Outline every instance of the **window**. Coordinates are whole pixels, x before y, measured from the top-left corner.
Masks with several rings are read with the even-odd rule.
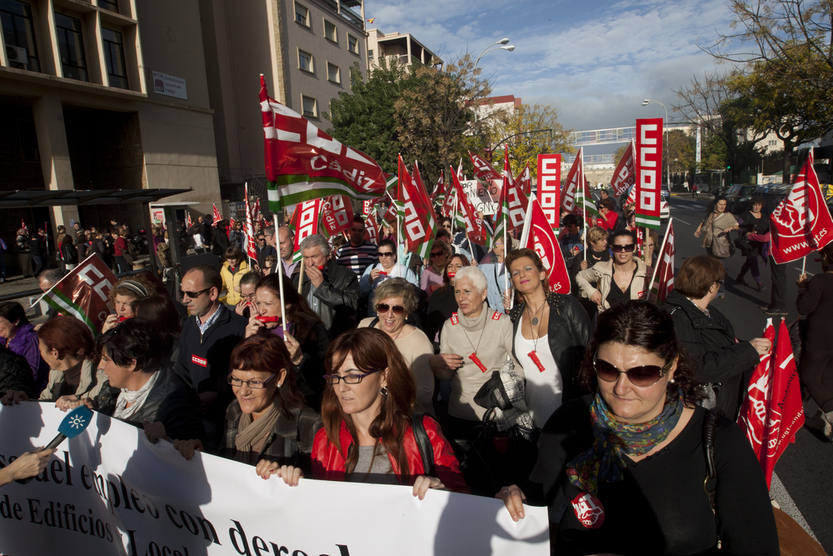
[[[334,83],[339,84],[341,83],[340,76],[340,69],[337,65],[327,62],[327,78],[330,82]]]
[[[324,22],[324,34],[325,38],[333,42],[338,42],[338,35],[336,26],[331,22],[325,19]]]
[[[88,77],[81,28],[81,21],[77,18],[56,12],[55,17],[56,32],[60,54],[60,59],[64,77],[87,81]]]
[[[118,0],[98,0],[99,7],[106,9],[110,11],[118,13],[119,12],[118,5]]]
[[[358,39],[352,35],[348,34],[348,50],[353,53],[359,55],[359,46]]]
[[[310,27],[309,14],[309,9],[301,4],[295,1],[295,19],[296,23],[308,28]]]
[[[123,40],[123,36],[121,32],[116,30],[102,27],[102,39],[105,59],[110,86],[128,89],[128,83],[125,65]]]
[[[318,118],[317,102],[314,98],[302,95],[302,116],[307,117]]]
[[[39,61],[34,36],[31,7],[28,3],[12,0],[0,1],[0,18],[8,63],[10,67],[35,71],[40,71]]]
[[[374,52],[372,49],[368,49],[368,59],[372,61],[374,56]]]
[[[299,69],[306,72],[310,73],[314,73],[314,60],[313,56],[309,53],[299,49],[298,54]]]

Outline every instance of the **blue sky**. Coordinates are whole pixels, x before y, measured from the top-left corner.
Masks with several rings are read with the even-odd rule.
[[[719,33],[729,32],[731,14],[726,0],[637,1],[492,0],[487,3],[468,0],[365,0],[366,18],[376,17],[372,26],[384,32],[409,32],[447,62],[469,52],[473,57],[505,35],[517,49],[511,53],[496,49],[483,56],[479,65],[492,84],[494,95],[514,94],[524,102],[551,105],[558,110],[560,122],[569,129],[589,129],[633,125],[634,118],[664,116],[660,105],[641,106],[642,99],[648,97],[660,100],[669,108],[669,120],[676,121],[670,109],[678,100],[674,91],[689,84],[692,75],[727,69],[697,47],[712,44]]]

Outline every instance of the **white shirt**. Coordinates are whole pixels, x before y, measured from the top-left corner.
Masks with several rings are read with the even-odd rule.
[[[542,427],[553,413],[562,403],[563,387],[561,374],[551,352],[548,341],[548,335],[544,335],[536,340],[525,339],[522,333],[522,327],[524,316],[518,326],[514,342],[515,353],[519,362],[523,368],[526,381],[526,398],[530,412],[537,427]],[[534,349],[545,371],[540,370],[530,357],[529,353]]]

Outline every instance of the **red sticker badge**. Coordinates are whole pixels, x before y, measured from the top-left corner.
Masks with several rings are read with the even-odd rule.
[[[584,527],[594,529],[601,527],[604,522],[604,509],[601,501],[590,493],[584,492],[576,496],[571,502],[573,510],[577,518]]]
[[[193,363],[202,367],[207,367],[207,359],[198,356],[194,354],[192,354],[192,359],[191,357],[192,363]]]

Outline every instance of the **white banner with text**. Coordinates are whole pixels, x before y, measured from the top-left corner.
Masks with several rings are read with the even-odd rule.
[[[12,483],[0,488],[0,554],[21,555],[79,554],[149,556],[241,555],[246,556],[341,556],[405,554],[510,554],[517,556],[549,554],[547,509],[527,507],[525,519],[513,524],[500,500],[431,490],[422,502],[412,496],[410,487],[322,481],[303,479],[298,487],[288,487],[279,479],[262,480],[251,466],[201,453],[188,462],[165,441],[150,445],[142,430],[96,412],[90,425],[80,436],[64,441],[41,475],[26,484]],[[0,467],[23,452],[49,443],[65,414],[49,403],[25,402],[13,407],[0,407]]]

